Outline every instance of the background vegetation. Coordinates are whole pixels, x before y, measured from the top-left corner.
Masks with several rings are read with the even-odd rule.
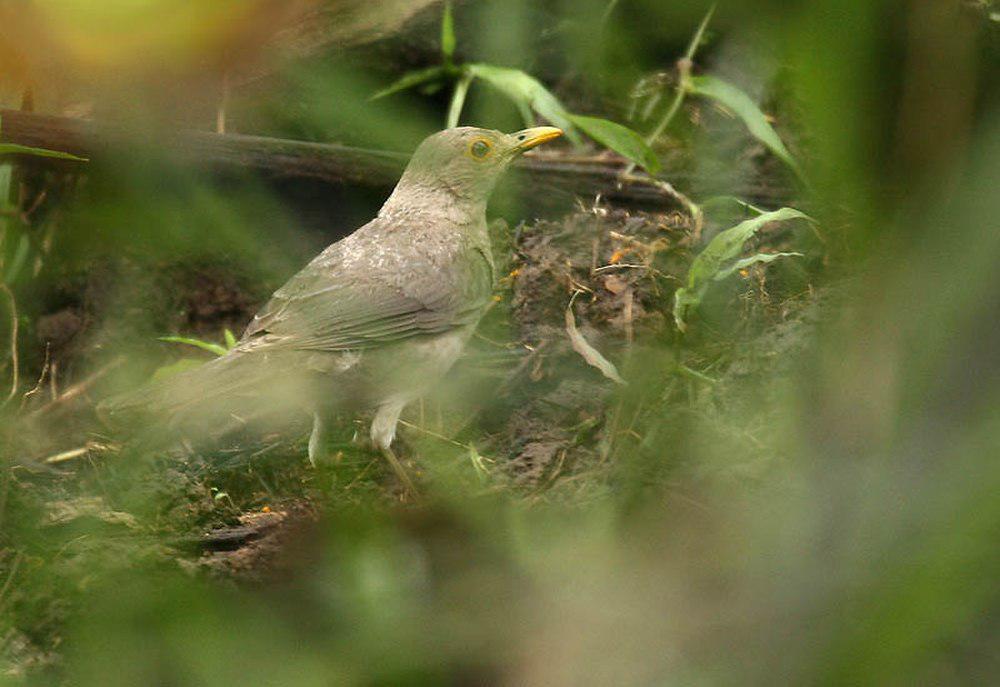
[[[665,3],[655,0],[404,2],[84,2],[0,0],[0,107],[93,118],[104,137],[82,162],[11,147],[0,112],[0,214],[3,370],[0,508],[0,684],[679,684],[981,684],[998,672],[1000,551],[1000,355],[1000,196],[999,7],[987,1],[841,0]],[[612,169],[623,181],[599,196],[514,178],[492,205],[497,254],[506,275],[472,349],[443,386],[405,417],[403,435],[425,491],[418,502],[403,503],[383,463],[350,441],[358,418],[345,418],[331,464],[308,467],[303,436],[292,432],[243,446],[179,455],[145,449],[102,427],[92,410],[97,399],[217,354],[165,336],[227,346],[268,294],[324,246],[372,217],[387,192],[383,181],[341,182],[208,167],[177,145],[179,129],[204,129],[406,152],[447,121],[513,130],[527,120],[573,126],[580,136],[531,162]],[[658,190],[655,201],[628,195],[637,184]]]

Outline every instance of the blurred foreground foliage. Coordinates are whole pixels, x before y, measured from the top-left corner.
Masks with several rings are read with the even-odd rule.
[[[992,3],[883,0],[727,3],[711,19],[693,65],[673,65],[710,7],[645,0],[550,2],[457,2],[454,46],[439,46],[440,5],[412,15],[387,2],[384,17],[345,1],[342,14],[375,36],[303,56],[278,39],[285,27],[264,1],[241,6],[241,24],[225,21],[230,2],[213,9],[195,36],[168,22],[154,52],[89,48],[115,29],[82,3],[67,3],[48,40],[72,29],[64,49],[35,56],[0,29],[1,104],[18,107],[27,78],[39,110],[92,112],[141,125],[132,144],[89,161],[85,177],[4,157],[4,269],[23,264],[5,283],[3,341],[18,344],[2,371],[14,384],[3,410],[4,466],[0,481],[0,684],[138,685],[485,684],[987,684],[998,671],[1000,542],[1000,326],[1000,230],[1000,111],[995,88],[1000,47]],[[369,96],[407,71],[435,65],[443,48],[461,62],[500,64],[534,75],[574,111],[595,112],[647,134],[668,123],[651,144],[669,180],[702,206],[705,224],[617,209],[591,198],[547,221],[520,223],[531,198],[503,206],[512,227],[496,237],[510,265],[470,362],[404,428],[427,490],[420,504],[398,504],[378,462],[353,443],[348,417],[329,465],[307,468],[302,442],[178,459],[113,443],[86,413],[45,394],[85,384],[81,397],[139,381],[187,348],[156,340],[167,333],[215,343],[320,247],[374,214],[380,199],[374,191],[295,188],[251,178],[214,178],[172,160],[164,134],[176,120],[208,128],[215,119],[221,73],[251,73],[225,97],[229,126],[239,131],[407,150],[445,119],[450,93],[371,101]],[[724,256],[726,279],[704,293],[683,334],[672,324],[673,295],[686,277],[694,290],[721,273],[707,268],[722,231],[757,214],[746,204],[798,207],[817,222],[771,226]],[[810,184],[800,186],[780,153],[751,133],[728,99],[687,98],[666,118],[685,75],[734,83],[767,118]],[[590,367],[543,367],[543,357],[577,360],[563,335],[570,290],[554,274],[574,285],[580,336],[614,360],[627,385],[613,385]],[[502,97],[470,91],[463,121],[510,130],[524,114]],[[205,545],[204,532],[268,522],[281,519],[281,535]],[[145,17],[144,32],[172,2],[119,4],[123,32]],[[779,252],[804,254],[768,265],[730,262]],[[519,412],[530,434],[507,437],[505,419]],[[178,16],[200,16],[199,3],[177,2]],[[68,435],[86,438],[82,454],[59,442]],[[511,455],[537,457],[522,476]],[[617,319],[625,293],[635,321]],[[275,53],[246,48],[267,37]],[[37,2],[42,17],[62,5]],[[518,373],[500,384],[496,367]],[[82,81],[67,65],[93,70]]]

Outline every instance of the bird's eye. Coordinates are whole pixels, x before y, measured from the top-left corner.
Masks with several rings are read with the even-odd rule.
[[[473,142],[470,146],[469,150],[472,157],[478,159],[484,159],[490,154],[492,146],[489,142],[480,139]]]

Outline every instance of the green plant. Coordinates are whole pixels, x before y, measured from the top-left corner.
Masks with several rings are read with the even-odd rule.
[[[171,343],[177,343],[192,346],[209,352],[219,356],[223,356],[235,347],[238,342],[232,331],[227,328],[224,331],[224,344],[218,344],[191,337],[184,337],[179,335],[159,337],[158,340]]]
[[[796,219],[810,219],[806,214],[788,207],[771,212],[766,212],[719,233],[696,258],[689,269],[685,286],[675,291],[673,314],[677,326],[682,332],[687,329],[686,318],[689,312],[698,306],[711,285],[755,264],[767,264],[781,257],[802,256],[796,252],[760,253],[739,259],[746,242],[768,223]]]
[[[19,383],[18,334],[19,327],[17,301],[14,291],[11,287],[19,277],[31,253],[31,240],[27,229],[29,213],[24,212],[21,206],[18,178],[14,163],[5,160],[0,163],[0,288],[6,297],[10,320],[10,345],[9,362],[11,369],[11,388],[2,405],[11,401],[17,392]],[[10,155],[63,159],[83,162],[87,159],[64,152],[0,142],[0,161]],[[0,131],[2,131],[2,120],[0,120]]]
[[[17,185],[14,163],[5,161],[0,163],[0,245],[3,249],[0,254],[3,284],[11,284],[16,280],[29,255],[30,249],[30,239],[25,231],[14,231],[22,221],[15,192]],[[88,160],[65,152],[0,142],[0,158],[11,155],[16,155],[69,160],[83,162]],[[2,132],[2,120],[0,120],[0,132]]]
[[[567,138],[576,145],[582,144],[581,132],[631,161],[630,170],[637,164],[653,175],[660,170],[660,162],[646,141],[636,132],[620,124],[604,119],[571,113],[539,80],[521,70],[482,63],[456,64],[454,60],[456,41],[451,3],[446,2],[441,24],[441,46],[442,64],[405,74],[389,86],[373,95],[371,99],[378,99],[418,86],[435,89],[448,82],[453,82],[453,90],[446,121],[446,127],[458,126],[470,85],[478,79],[501,93],[517,106],[526,125],[530,127],[536,114],[563,129]]]
[[[677,76],[674,98],[661,119],[646,138],[645,143],[650,147],[658,140],[672,121],[687,96],[700,96],[715,102],[740,119],[751,135],[759,141],[787,165],[804,184],[806,176],[764,114],[751,97],[738,87],[714,75],[692,75],[693,61],[699,47],[703,42],[706,30],[716,9],[714,4],[707,12],[692,38],[684,55],[676,62]],[[654,108],[660,93],[654,93],[654,99],[651,103]]]
[[[159,337],[158,340],[170,343],[176,343],[201,349],[220,357],[224,355],[236,346],[238,342],[232,331],[226,328],[224,332],[223,344],[219,344],[191,337],[184,337],[180,335]],[[161,366],[155,370],[152,376],[152,382],[160,381],[200,366],[204,360],[186,357]]]

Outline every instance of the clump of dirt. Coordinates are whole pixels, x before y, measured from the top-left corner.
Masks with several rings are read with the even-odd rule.
[[[570,307],[578,331],[590,345],[612,360],[619,359],[635,340],[662,337],[667,329],[672,294],[683,277],[698,239],[696,224],[690,216],[677,212],[658,214],[597,207],[571,215],[561,222],[541,221],[520,227],[516,243],[516,262],[509,281],[512,335],[529,351],[517,372],[523,383],[507,385],[514,391],[513,411],[494,439],[493,451],[511,457],[509,468],[518,483],[533,485],[552,480],[572,465],[592,461],[600,454],[600,430],[615,384],[575,351],[567,332],[566,311]]]
[[[525,350],[524,358],[499,390],[509,396],[505,410],[493,413],[490,452],[510,459],[507,468],[517,483],[531,487],[552,483],[559,476],[605,463],[614,445],[623,438],[641,443],[642,423],[659,424],[672,401],[669,389],[696,380],[703,389],[715,381],[698,370],[710,369],[724,381],[774,368],[777,360],[792,358],[790,351],[806,342],[815,319],[805,314],[813,297],[808,283],[801,297],[789,280],[768,281],[764,269],[754,269],[736,279],[737,293],[720,287],[712,294],[725,308],[715,320],[726,323],[730,330],[720,329],[707,319],[682,338],[672,319],[673,293],[683,284],[694,257],[705,247],[700,225],[689,214],[636,212],[599,206],[570,215],[560,222],[540,221],[519,227],[514,246],[516,258],[508,279],[510,336]],[[575,346],[566,320],[569,316],[586,345],[620,369],[632,386],[625,386],[593,365],[593,352],[583,353],[578,339]],[[754,240],[748,250],[785,248],[795,241],[784,228]],[[781,324],[792,336],[778,352],[768,334]],[[633,408],[623,417],[623,407],[639,396],[638,387],[652,388],[644,407]]]

